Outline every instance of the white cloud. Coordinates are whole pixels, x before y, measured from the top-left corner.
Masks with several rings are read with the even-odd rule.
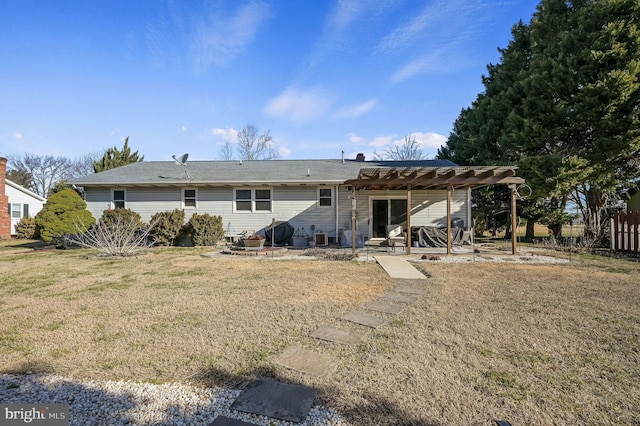
[[[339,32],[349,27],[349,26],[363,11],[367,3],[360,0],[341,0],[337,2],[337,7],[333,10],[328,19],[328,23],[327,28],[330,33],[334,33]]]
[[[350,142],[356,145],[361,145],[365,143],[365,138],[357,135],[356,133],[352,132],[351,132],[346,135],[349,137]]]
[[[278,148],[278,151],[281,157],[287,157],[291,154],[291,150],[284,146],[282,146]]]
[[[420,143],[421,147],[425,150],[433,150],[437,149],[446,144],[447,140],[447,137],[438,133],[430,132],[425,133],[421,132],[415,132],[410,134]],[[402,143],[403,139],[398,142]]]
[[[19,132],[15,132],[14,134],[13,132],[13,137],[18,140],[23,139],[23,135]]]
[[[482,2],[471,2],[467,0],[436,0],[424,3],[425,7],[407,22],[403,21],[386,36],[382,38],[376,50],[381,54],[396,53],[412,46],[436,46],[446,42],[451,37],[458,37],[464,28],[475,25],[481,16],[480,9],[485,8],[490,5],[496,7],[490,3]]]
[[[446,136],[433,132],[413,132],[407,135],[415,139],[419,144],[419,145],[425,158],[434,158],[437,153],[437,149],[444,145],[447,140]],[[390,136],[379,136],[372,140],[368,145],[375,147],[377,152],[385,151],[394,146],[400,146],[405,142],[404,137],[398,138],[394,135]]]
[[[187,127],[185,126],[181,126],[181,131],[183,131],[183,132],[187,130]]]
[[[232,60],[241,53],[255,38],[262,24],[270,17],[271,13],[269,6],[261,1],[253,1],[238,7],[230,16],[221,15],[217,10],[204,13],[195,24],[194,47],[195,61],[198,69],[205,69],[213,65],[222,65]]]
[[[389,145],[394,139],[395,135],[392,135],[388,136],[378,136],[371,141],[369,142],[369,146],[377,148],[385,147]]]
[[[224,128],[212,128],[211,131],[212,135],[213,135],[222,139],[226,141],[232,142],[236,142],[237,140],[238,131],[236,129],[232,128],[222,129]]]
[[[380,41],[376,49],[377,54],[388,55],[410,54],[403,64],[391,77],[391,82],[395,84],[419,74],[452,72],[468,65],[473,52],[469,42],[480,38],[485,29],[483,24],[504,5],[500,4],[494,5],[490,2],[471,2],[467,0],[434,0],[424,3],[424,7],[406,22],[402,22]],[[489,14],[485,13],[490,7],[494,9]]]
[[[336,113],[336,118],[356,118],[361,116],[365,114],[374,108],[378,103],[376,99],[372,99],[359,104],[354,106],[343,108]]]
[[[264,111],[270,116],[287,120],[296,124],[304,124],[315,120],[325,114],[329,108],[331,102],[330,96],[318,88],[303,90],[288,88],[278,96],[267,102]]]
[[[434,52],[415,59],[406,64],[392,75],[391,79],[392,83],[399,83],[416,75],[431,72],[437,72],[447,65],[443,59],[440,51]],[[449,66],[453,66],[453,64],[449,64]]]

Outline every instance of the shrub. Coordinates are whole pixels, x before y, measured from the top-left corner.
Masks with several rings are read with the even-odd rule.
[[[205,213],[201,215],[194,213],[188,223],[188,230],[191,234],[191,238],[194,245],[199,246],[214,246],[224,238],[224,230],[221,216],[213,216]]]
[[[154,225],[151,227],[150,234],[153,240],[154,244],[166,246],[173,245],[180,234],[184,224],[185,215],[183,210],[177,209],[173,211],[158,212],[152,216],[151,221]]]
[[[126,208],[115,208],[115,209],[105,210],[99,221],[104,225],[109,226],[113,226],[117,224],[126,224],[131,227],[136,231],[140,230],[144,225],[140,215],[138,213]]]
[[[108,211],[109,213],[101,218],[98,222],[87,231],[79,235],[66,236],[65,243],[74,243],[82,247],[96,249],[108,256],[128,256],[136,254],[148,248],[152,245],[149,238],[149,234],[153,224],[147,227],[143,227],[140,217],[137,213],[130,211],[130,213],[122,212],[111,214],[112,211]],[[117,209],[114,211],[121,210],[127,210],[125,209]]]
[[[50,196],[47,201],[42,210],[37,214],[35,219],[38,232],[43,241],[50,242],[55,238],[60,238],[65,234],[72,234],[77,233],[78,228],[87,229],[96,221],[90,212],[86,210],[86,203],[73,189],[65,189]]]
[[[16,224],[16,235],[18,239],[38,239],[37,228],[35,218],[28,217],[24,217]]]

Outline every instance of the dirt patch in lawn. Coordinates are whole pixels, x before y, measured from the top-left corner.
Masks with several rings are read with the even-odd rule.
[[[636,387],[640,379],[640,292],[637,282],[640,264],[613,259],[588,258],[568,265],[471,264],[416,263],[429,276],[425,295],[397,315],[380,314],[387,322],[374,330],[338,318],[388,292],[395,284],[378,265],[348,261],[241,259],[233,257],[207,258],[200,256],[207,249],[160,249],[138,258],[112,260],[91,258],[85,250],[24,254],[5,251],[0,259],[0,316],[0,372],[23,372],[32,369],[82,379],[124,379],[154,382],[174,381],[234,386],[249,378],[268,377],[318,388],[318,402],[337,410],[355,424],[491,424],[492,419],[508,419],[514,424],[632,424],[640,418],[640,395]],[[294,345],[326,354],[339,362],[336,371],[324,378],[291,371],[270,361],[277,354]],[[357,330],[366,335],[360,344],[347,346],[308,337],[321,325]]]

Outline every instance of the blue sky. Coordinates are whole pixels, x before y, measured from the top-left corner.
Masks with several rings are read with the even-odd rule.
[[[283,159],[314,159],[339,158],[343,149],[348,159],[361,152],[371,156],[412,133],[422,144],[425,155],[432,159],[438,146],[444,143],[458,114],[482,91],[481,77],[487,64],[499,61],[498,48],[507,45],[511,28],[519,19],[529,22],[538,2],[530,0],[262,0],[196,1],[0,0],[0,156],[25,153],[73,157],[123,145],[124,138],[148,160],[170,160],[172,155],[189,154],[189,160],[219,160],[221,146],[248,123],[270,133]]]

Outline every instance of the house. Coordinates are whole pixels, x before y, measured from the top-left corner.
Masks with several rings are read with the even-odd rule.
[[[636,189],[635,190],[629,191],[627,192],[629,198],[627,200],[627,211],[629,212],[633,211],[640,212],[640,190]]]
[[[193,161],[185,165],[174,162],[138,162],[71,181],[74,185],[83,186],[88,209],[98,219],[106,209],[125,207],[137,212],[147,222],[155,212],[183,209],[187,219],[194,213],[220,215],[227,230],[232,233],[244,230],[263,230],[275,221],[288,221],[295,229],[326,233],[330,241],[338,241],[344,230],[352,229],[352,221],[365,240],[383,240],[386,236],[386,225],[402,224],[406,230],[416,225],[445,227],[453,220],[467,228],[471,223],[471,188],[491,184],[518,184],[524,181],[515,175],[515,167],[462,167],[443,160],[397,161],[365,161],[361,154],[356,160]]]
[[[16,226],[23,217],[34,217],[42,208],[47,199],[7,179],[6,178],[6,158],[0,158],[0,238],[9,238],[16,233]]]
[[[14,235],[17,233],[16,226],[21,219],[25,217],[34,217],[41,210],[47,199],[7,179],[5,179],[6,184],[5,188],[5,192],[8,198],[8,211],[11,217],[11,234]]]

